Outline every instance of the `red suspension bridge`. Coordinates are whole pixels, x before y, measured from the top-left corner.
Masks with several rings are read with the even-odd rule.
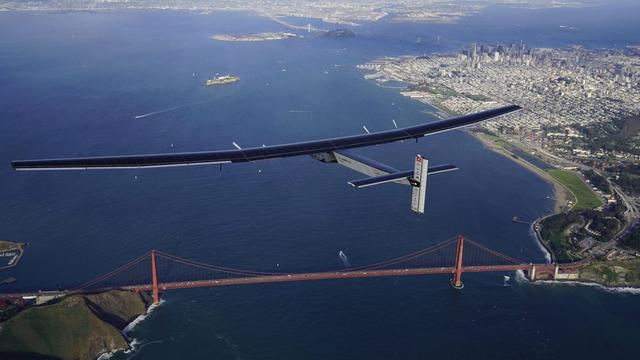
[[[560,273],[573,272],[582,263],[564,264],[532,264],[497,252],[462,236],[458,236],[410,254],[360,267],[353,267],[334,271],[290,273],[254,271],[218,266],[183,258],[160,251],[152,250],[116,269],[78,286],[64,291],[24,293],[18,294],[0,294],[0,298],[34,296],[43,298],[39,302],[67,294],[93,292],[114,289],[124,289],[138,291],[152,291],[154,303],[159,302],[160,292],[177,289],[283,282],[398,276],[410,276],[440,274],[450,274],[452,287],[459,289],[463,288],[462,273],[500,272],[525,271],[531,280],[539,278],[557,278]]]

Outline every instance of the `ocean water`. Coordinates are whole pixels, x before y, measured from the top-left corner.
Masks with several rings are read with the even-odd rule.
[[[275,22],[249,14],[169,12],[52,13],[0,13],[0,238],[30,243],[19,266],[2,274],[19,280],[1,291],[67,288],[104,273],[153,248],[208,263],[260,270],[318,271],[342,267],[337,251],[344,250],[354,267],[402,255],[461,233],[505,254],[530,261],[544,261],[544,256],[524,225],[512,223],[512,216],[530,220],[551,212],[551,186],[508,159],[490,151],[464,132],[441,134],[410,142],[374,147],[358,151],[399,168],[411,168],[414,154],[424,154],[434,163],[451,162],[462,169],[430,179],[426,214],[418,217],[410,212],[410,188],[392,185],[356,190],[345,183],[362,175],[305,157],[227,166],[121,171],[61,172],[13,172],[9,163],[15,159],[228,149],[234,141],[245,147],[361,133],[363,124],[373,131],[393,128],[392,119],[402,126],[432,121],[425,106],[365,80],[356,65],[381,56],[454,51],[473,41],[506,42],[523,40],[536,46],[583,44],[596,47],[640,44],[636,18],[613,7],[598,9],[515,10],[495,7],[455,25],[364,24],[353,39],[339,40],[310,37],[298,40],[254,43],[220,43],[207,38],[213,34],[282,30]],[[639,329],[639,296],[589,287],[518,282],[513,274],[464,274],[465,290],[453,291],[446,276],[345,280],[175,291],[163,295],[164,302],[130,332],[137,344],[135,352],[115,355],[119,359],[308,359],[529,358],[628,356],[640,350],[632,338]],[[219,73],[240,75],[240,83],[213,88],[203,86],[204,80]],[[569,25],[566,13],[579,27],[569,35],[559,25]]]

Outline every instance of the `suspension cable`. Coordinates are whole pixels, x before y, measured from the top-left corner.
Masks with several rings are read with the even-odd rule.
[[[441,249],[444,247],[453,243],[456,238],[451,238],[444,241],[430,246],[426,248],[407,255],[401,256],[393,259],[387,260],[372,264],[360,267],[352,268],[345,269],[345,271],[356,271],[369,270],[395,264],[399,262],[408,261],[418,257]]]
[[[177,256],[162,252],[156,251],[157,255],[166,259],[188,265],[205,269],[210,270],[229,273],[235,274],[255,276],[268,275],[282,275],[286,273],[268,272],[264,272],[248,270],[232,268],[217,266],[183,258]]]
[[[498,257],[513,263],[516,264],[523,264],[527,263],[523,261],[522,260],[510,257],[493,250],[471,240],[465,238],[465,242],[468,242],[473,245],[480,249],[485,251]]]
[[[114,276],[123,271],[139,263],[143,260],[150,256],[150,252],[147,252],[139,257],[121,266],[90,281],[84,283],[71,289],[74,290],[86,288],[94,285],[99,282],[107,279]]]

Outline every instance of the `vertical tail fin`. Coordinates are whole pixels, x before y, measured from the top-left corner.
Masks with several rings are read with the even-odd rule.
[[[417,155],[415,161],[414,170],[414,174],[411,183],[413,187],[412,196],[411,209],[415,212],[420,214],[424,213],[426,193],[428,165],[428,160],[424,158],[420,155]]]

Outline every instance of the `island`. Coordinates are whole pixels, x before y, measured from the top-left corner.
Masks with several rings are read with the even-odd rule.
[[[121,330],[138,317],[146,313],[151,301],[149,294],[123,290],[110,290],[105,292],[90,294],[75,294],[53,300],[43,305],[27,307],[0,324],[0,358],[46,358],[93,360],[102,355],[130,349],[129,340]]]
[[[25,244],[8,241],[0,240],[0,270],[9,268],[17,266],[17,265],[23,254],[24,250]]]
[[[324,37],[340,39],[355,37],[355,33],[349,29],[343,28],[341,29],[330,30],[323,33]]]
[[[214,86],[230,84],[238,81],[241,79],[237,76],[227,75],[222,76],[216,77],[212,79],[208,79],[205,84],[205,85],[210,86]]]
[[[621,49],[590,49],[578,46],[562,48],[530,48],[523,42],[507,44],[474,44],[456,53],[427,55],[412,55],[382,58],[357,66],[367,72],[364,78],[382,86],[389,82],[404,84],[401,94],[429,105],[433,110],[426,110],[441,118],[480,111],[512,103],[522,106],[524,110],[470,129],[470,133],[491,149],[520,164],[550,183],[553,187],[554,212],[530,223],[542,246],[547,250],[550,262],[557,264],[572,263],[572,270],[564,274],[552,274],[551,279],[589,282],[609,286],[640,286],[640,124],[640,110],[636,107],[640,100],[640,50],[633,47]]]
[[[299,38],[303,37],[293,33],[285,32],[266,32],[262,33],[242,34],[226,34],[212,35],[210,38],[217,41],[240,42],[252,42],[265,41],[282,40]]]

